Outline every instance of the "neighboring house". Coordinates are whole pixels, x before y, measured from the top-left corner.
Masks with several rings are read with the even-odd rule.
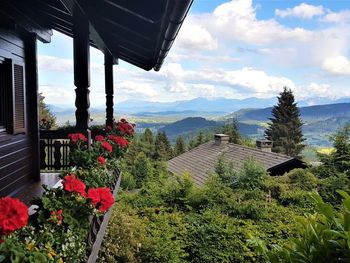
[[[218,157],[222,154],[236,165],[237,170],[241,169],[245,160],[249,158],[252,158],[263,165],[271,176],[281,175],[295,168],[305,168],[306,164],[298,159],[281,154],[273,153],[271,151],[272,142],[265,140],[257,140],[257,148],[248,147],[231,143],[229,143],[229,136],[222,134],[215,134],[215,140],[201,145],[191,150],[172,159],[167,162],[169,171],[174,174],[181,174],[185,172],[189,172],[192,175],[194,183],[200,186],[204,184],[210,173],[214,173]]]

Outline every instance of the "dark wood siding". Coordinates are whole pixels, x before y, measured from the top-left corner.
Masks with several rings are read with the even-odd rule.
[[[21,129],[24,133],[15,135],[11,134],[1,137],[0,142],[0,197],[13,194],[22,188],[36,176],[34,169],[33,171],[32,140],[24,129]],[[20,87],[20,90],[15,89],[15,103],[20,104],[20,111],[16,111],[15,115],[15,129],[24,127],[25,105],[22,100],[25,99],[25,85],[24,76],[21,80],[21,75],[24,75],[24,71],[26,71],[24,38],[13,32],[7,31],[0,28],[0,61],[11,60],[14,65],[15,75],[15,87]],[[1,112],[2,115],[7,113]],[[17,65],[24,65],[22,66],[15,66]],[[16,102],[16,97],[18,98]]]

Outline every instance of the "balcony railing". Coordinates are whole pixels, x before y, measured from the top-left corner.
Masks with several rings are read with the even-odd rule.
[[[73,165],[70,163],[69,154],[73,146],[68,138],[68,134],[78,132],[75,130],[40,130],[40,169],[43,171],[59,171],[67,169]],[[106,134],[104,130],[99,130],[93,131],[87,130],[82,132],[87,138],[94,138],[96,134],[102,135]]]
[[[68,135],[72,131],[62,131],[40,130],[40,169],[47,171],[53,171],[53,170],[57,171],[67,169],[71,166],[70,164],[69,155],[71,148],[70,144],[70,140],[68,139]]]

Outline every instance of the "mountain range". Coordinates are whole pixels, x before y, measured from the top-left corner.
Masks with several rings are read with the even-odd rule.
[[[276,104],[276,98],[267,98],[267,99],[251,97],[246,99],[236,99],[218,98],[214,99],[198,98],[187,100],[171,102],[154,102],[139,100],[129,100],[118,103],[114,106],[116,114],[117,113],[131,114],[165,112],[183,112],[187,111],[200,112],[217,112],[230,113],[245,108],[256,108],[254,109],[270,107]],[[299,107],[315,105],[322,105],[332,103],[350,103],[350,98],[344,98],[336,100],[331,100],[324,98],[317,98],[306,100],[298,101],[298,105]],[[66,114],[71,113],[75,111],[74,107],[63,105],[48,105],[51,110],[55,113]],[[105,110],[104,106],[91,108],[91,111],[97,112],[101,112]]]
[[[341,118],[348,117],[350,121],[350,103],[338,103],[334,104],[318,105],[303,107],[299,107],[300,111],[301,117],[304,122],[309,122],[313,123],[319,121],[325,120],[331,118]],[[227,116],[227,118],[232,117],[236,117],[240,121],[266,121],[271,117],[271,113],[272,107],[269,107],[261,109],[242,109],[233,113]]]

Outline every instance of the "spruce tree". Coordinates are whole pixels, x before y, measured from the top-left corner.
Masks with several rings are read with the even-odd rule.
[[[222,130],[221,128],[221,133],[228,135],[229,135],[229,142],[231,143],[240,144],[241,136],[239,132],[238,123],[236,119],[234,118],[232,118],[232,123],[229,121],[223,125]]]
[[[182,137],[183,136],[178,136],[180,137],[177,137],[175,146],[174,151],[175,156],[177,156],[185,152],[186,150],[186,146],[184,141]]]
[[[265,130],[265,135],[269,140],[273,141],[273,146],[272,151],[279,153],[283,153],[290,156],[294,157],[298,157],[300,153],[305,146],[303,143],[305,140],[302,133],[302,126],[303,124],[300,117],[300,113],[291,90],[285,87],[284,86],[284,90],[280,94],[278,98],[278,104],[272,108],[272,117],[270,120],[269,127]]]
[[[152,131],[148,128],[146,128],[142,135],[141,135],[139,140],[140,150],[144,152],[148,158],[152,158],[152,157],[154,154],[154,139]]]
[[[171,145],[169,140],[165,132],[164,131],[162,132],[158,132],[158,133],[155,140],[155,150],[154,159],[157,160],[166,161],[172,158],[173,157],[173,153]]]
[[[148,180],[148,179],[152,178],[153,172],[152,164],[143,152],[140,152],[137,156],[134,162],[133,168],[133,173],[134,177],[136,180],[136,185],[137,187],[141,187],[144,181]]]

